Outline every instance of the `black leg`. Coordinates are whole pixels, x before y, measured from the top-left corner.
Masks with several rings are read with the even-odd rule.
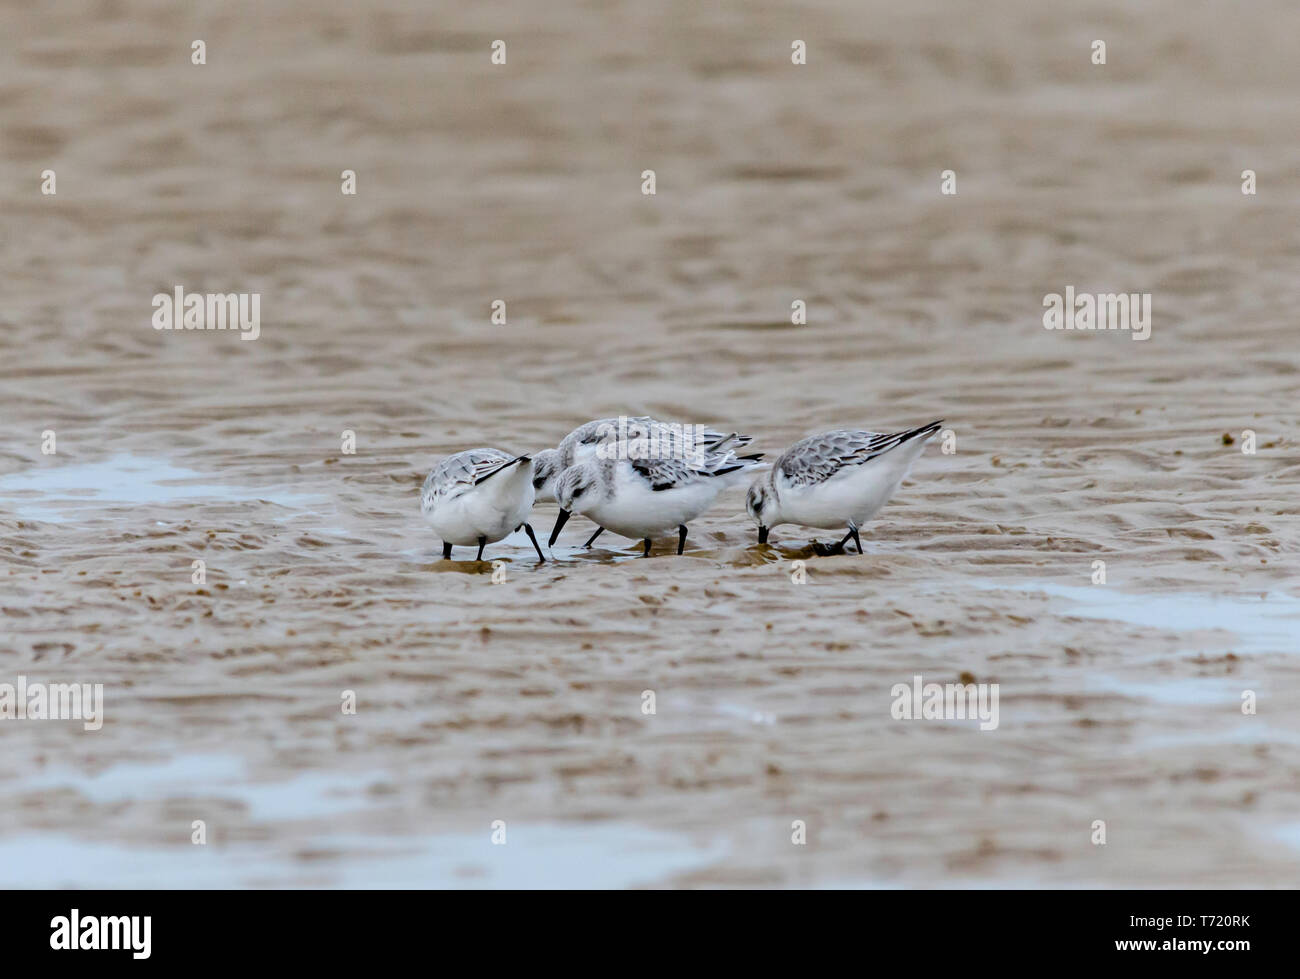
[[[651,538],[644,538],[644,548],[643,557],[647,558],[650,556],[651,546]]]
[[[603,533],[603,527],[598,527],[584,545],[584,548],[590,548],[595,540]]]
[[[478,553],[476,557],[476,561],[481,561],[484,549],[487,541],[485,536],[480,536],[478,539]]]
[[[850,525],[849,534],[857,546],[858,553],[862,555],[863,551],[857,526]]]
[[[684,550],[684,546],[687,535],[687,527],[684,525],[679,525],[679,544],[677,552],[678,556],[682,554]]]
[[[448,542],[444,542],[443,547],[443,560],[450,560],[452,553],[452,544]]]
[[[533,530],[529,524],[524,523],[523,526],[538,555],[540,563],[545,561],[545,560]]]

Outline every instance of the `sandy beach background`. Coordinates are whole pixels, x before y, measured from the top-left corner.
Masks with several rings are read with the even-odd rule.
[[[105,684],[105,723],[92,733],[73,721],[0,720],[0,884],[7,886],[903,886],[1293,886],[1300,877],[1300,566],[1297,562],[1300,251],[1300,8],[1285,2],[560,3],[244,2],[178,5],[142,0],[71,0],[0,9],[0,679]],[[591,417],[643,413],[751,432],[761,452],[829,427],[903,428],[944,417],[957,451],[931,444],[909,481],[864,533],[867,555],[815,558],[806,528],[779,527],[762,551],[736,492],[695,523],[682,558],[664,541],[650,560],[612,533],[586,553],[578,520],[540,568],[522,534],[488,549],[507,569],[439,558],[440,545],[420,519],[418,485],[438,456],[480,444],[535,451]],[[1045,331],[1042,298],[1071,285],[1080,291],[1152,293],[1152,338]],[[914,677],[1000,684],[1000,727],[890,718],[890,688]],[[174,290],[260,293],[261,337],[153,330],[151,296]],[[939,194],[942,170],[956,171],[957,195]],[[1258,195],[1241,194],[1242,170],[1257,171]],[[1091,64],[1092,40],[1107,40],[1107,65]],[[807,325],[789,323],[793,300],[807,301]],[[792,40],[807,42],[807,65],[791,65]],[[57,172],[57,195],[40,194],[44,169]]]

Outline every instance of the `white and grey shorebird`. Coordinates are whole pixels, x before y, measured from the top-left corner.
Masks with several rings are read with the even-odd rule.
[[[835,430],[811,436],[792,444],[765,475],[753,483],[747,494],[746,509],[758,525],[758,542],[766,545],[771,528],[789,522],[824,529],[847,527],[848,534],[832,547],[814,544],[818,554],[840,552],[851,538],[863,553],[858,529],[880,510],[905,479],[931,436],[941,428],[941,420],[911,430],[890,434],[851,430]]]
[[[479,545],[476,560],[481,560],[486,544],[499,541],[521,526],[525,529],[540,559],[545,560],[532,529],[526,521],[534,501],[532,458],[526,455],[513,456],[498,449],[485,447],[466,450],[447,457],[434,467],[424,481],[421,496],[421,507],[424,517],[443,541],[443,559],[450,559],[453,545]]]
[[[533,482],[536,502],[556,502],[555,487],[561,473],[568,468],[602,457],[601,447],[617,447],[620,441],[628,451],[613,455],[636,455],[638,443],[644,450],[670,444],[676,457],[685,458],[698,452],[700,459],[729,448],[743,447],[752,441],[752,436],[712,431],[706,426],[666,422],[647,416],[627,417],[623,416],[592,420],[576,428],[563,438],[556,449],[546,449],[535,453]],[[589,547],[604,530],[598,526],[584,546]]]
[[[720,492],[760,466],[761,455],[738,457],[731,448],[722,449],[693,462],[675,459],[596,458],[564,470],[556,481],[555,494],[561,509],[548,542],[552,546],[572,512],[586,514],[603,528],[644,542],[643,556],[649,557],[653,537],[676,527],[678,534],[678,555],[683,553],[688,523],[713,505]]]

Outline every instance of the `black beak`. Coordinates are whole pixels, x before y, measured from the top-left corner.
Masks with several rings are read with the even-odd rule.
[[[560,509],[556,522],[548,540],[548,546],[553,546],[564,525],[571,515],[570,511],[564,509]]]
[[[760,525],[758,532],[758,543],[761,545],[768,543],[768,536],[770,528]]]

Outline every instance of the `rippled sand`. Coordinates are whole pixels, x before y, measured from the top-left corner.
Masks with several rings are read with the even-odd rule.
[[[1089,11],[1010,3],[617,4],[235,3],[199,13],[142,0],[102,0],[0,10],[1,381],[0,678],[105,684],[106,723],[94,733],[73,722],[0,721],[0,883],[156,886],[1284,886],[1300,873],[1300,573],[1296,558],[1300,148],[1295,4],[1094,3]],[[649,561],[613,534],[585,553],[578,520],[541,568],[522,534],[489,548],[508,578],[494,585],[489,563],[447,562],[419,516],[418,484],[438,455],[479,444],[533,451],[587,419],[623,411],[750,430],[771,454],[807,432],[848,425],[890,430],[945,417],[957,452],[933,445],[866,535],[866,556],[812,557],[809,530],[785,526],[759,551],[737,492],[693,526],[686,556],[662,541]],[[1153,293],[1152,339],[1044,331],[1041,298],[1065,290]],[[261,338],[152,330],[150,297],[175,289],[262,294]],[[914,676],[1000,684],[1000,726],[890,719],[891,687]],[[1108,65],[1089,64],[1092,39],[1108,39]],[[792,300],[808,302],[808,325],[789,325]],[[57,197],[38,193],[44,168],[57,171]],[[808,66],[789,63],[794,38],[808,42]],[[358,195],[340,194],[341,170],[357,171]],[[207,41],[207,65],[189,64],[192,39]],[[939,172],[952,168],[958,195],[939,195]],[[1245,168],[1258,171],[1258,196],[1240,194]],[[495,38],[507,40],[507,66],[489,64]],[[640,194],[642,170],[656,170],[658,195]],[[208,846],[190,845],[193,820],[206,821]],[[508,324],[489,322],[492,300],[507,301]],[[492,821],[506,821],[507,846],[491,845]]]

